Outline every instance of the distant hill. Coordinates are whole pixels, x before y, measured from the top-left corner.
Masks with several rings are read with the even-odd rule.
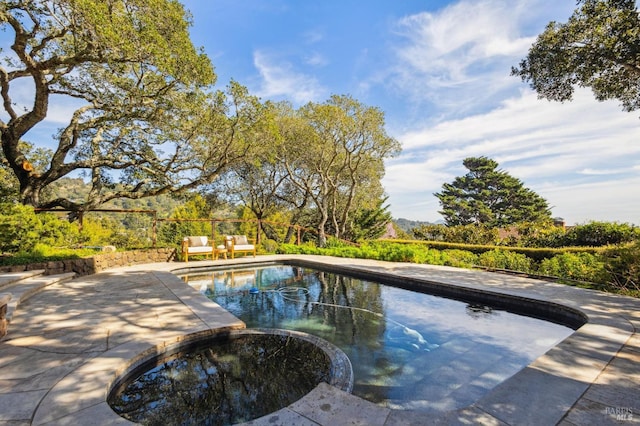
[[[157,211],[159,217],[167,217],[172,213],[173,209],[183,203],[179,198],[175,198],[168,195],[161,195],[154,197],[148,197],[140,199],[121,199],[113,200],[99,207],[101,208],[110,209],[141,210],[153,210]],[[89,186],[84,182],[82,178],[62,178],[53,183],[45,190],[44,199],[53,199],[59,197],[66,197],[72,200],[83,200],[86,196],[89,190]]]
[[[401,218],[393,219],[393,221],[399,228],[408,233],[411,234],[411,230],[416,227],[423,225],[429,225],[434,223],[426,221],[417,221]]]

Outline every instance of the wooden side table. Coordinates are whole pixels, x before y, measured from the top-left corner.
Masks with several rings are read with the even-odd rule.
[[[214,260],[218,260],[220,254],[224,255],[224,259],[227,259],[227,255],[228,251],[226,248],[221,249],[219,248],[215,248],[214,251]]]

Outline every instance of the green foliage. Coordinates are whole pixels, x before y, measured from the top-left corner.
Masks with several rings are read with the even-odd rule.
[[[486,251],[478,256],[478,265],[492,269],[500,269],[523,272],[527,273],[532,271],[532,260],[526,256],[522,254],[509,251],[494,249],[496,250]]]
[[[246,235],[250,238],[256,238],[256,234],[257,232],[256,227],[256,223],[251,221],[255,219],[255,215],[253,213],[249,208],[245,207],[239,207],[238,217],[242,220],[247,222],[240,222],[238,225],[236,234]]]
[[[353,215],[353,220],[351,225],[347,230],[343,238],[353,241],[357,241],[370,240],[378,238],[384,234],[386,230],[386,226],[391,220],[391,212],[388,210],[390,206],[384,204],[389,197],[382,197],[373,208],[361,208],[355,211]]]
[[[611,245],[617,245],[640,240],[640,228],[625,223],[593,221],[586,224],[578,225],[570,228],[566,233],[564,240],[564,246],[588,246],[597,247]]]
[[[414,244],[377,244],[375,247],[379,259],[395,262],[425,263],[428,257],[429,248]]]
[[[125,226],[121,220],[123,215],[116,216],[105,214],[88,214],[84,217],[82,230],[79,237],[78,243],[89,246],[94,246],[113,245],[119,248],[139,248],[152,246],[151,219],[148,217],[144,217],[145,220],[138,224],[140,226]],[[137,221],[129,219],[129,225]]]
[[[275,241],[271,239],[267,239],[262,242],[262,250],[258,250],[258,251],[262,251],[266,253],[276,253],[278,249],[278,243]]]
[[[505,245],[511,247],[525,247],[545,249],[567,247],[598,247],[623,244],[640,240],[640,228],[630,224],[613,222],[591,222],[571,227],[567,230],[562,227],[554,225],[551,221],[520,222],[515,227],[506,229],[513,232],[509,236],[500,241],[498,229],[476,224],[449,226],[441,225],[422,225],[413,229],[414,238],[431,242],[440,242],[482,245]],[[529,256],[535,258],[540,256]]]
[[[399,219],[394,219],[394,223],[398,229],[399,228],[406,233],[412,233],[412,230],[423,225],[430,225],[433,223],[422,221],[416,221],[403,218],[397,218]]]
[[[522,254],[537,262],[566,252],[577,252],[598,253],[603,250],[599,248],[589,247],[546,248],[515,247],[488,245],[480,245],[456,243],[452,243],[440,241],[420,241],[419,243],[431,248],[442,250],[459,250],[468,251],[475,254],[481,254],[485,252],[498,249]],[[385,240],[390,243],[416,244],[416,241],[410,240]]]
[[[300,245],[287,243],[279,245],[277,249],[276,253],[281,254],[321,254],[321,250],[317,248],[313,242],[306,242]]]
[[[40,231],[42,227],[42,223],[36,215],[34,211],[33,207],[16,204],[9,204],[5,203],[0,206],[0,251],[14,253],[21,251],[28,252],[34,248],[40,237]]]
[[[82,232],[78,230],[77,224],[72,223],[51,213],[42,213],[36,214],[32,207],[19,204],[5,204],[0,204],[0,251],[11,254],[2,258],[1,264],[7,265],[22,264],[82,257],[94,254],[96,250],[86,249],[78,249],[73,247],[81,244],[90,245],[99,245],[114,244],[113,229],[106,227],[104,221],[87,219]]]
[[[251,148],[259,143],[265,121],[265,109],[259,100],[236,82],[231,82],[225,91],[212,89],[216,78],[210,59],[190,41],[190,17],[180,2],[173,0],[83,0],[48,3],[39,1],[19,1],[3,2],[0,8],[0,26],[11,49],[0,50],[0,73],[3,77],[3,116],[10,117],[1,134],[3,150],[10,169],[20,183],[19,202],[43,208],[60,207],[78,212],[89,211],[114,199],[127,198],[132,199],[189,191],[212,182],[231,164],[251,153]],[[54,149],[42,169],[35,168],[34,155],[22,146],[21,138],[38,127],[51,112],[51,96],[70,99],[78,107],[53,137]],[[83,198],[73,198],[50,187],[56,180],[75,172],[91,174],[90,189]],[[20,103],[20,109],[11,97],[25,85],[32,88],[31,99]]]
[[[469,251],[454,249],[440,251],[442,252],[442,257],[443,265],[448,266],[463,268],[470,268],[478,264],[478,255],[475,254]]]
[[[394,221],[393,220],[392,225],[396,235],[396,238],[406,240],[412,238],[412,236],[402,227]]]
[[[637,241],[630,245],[609,250],[605,253],[606,269],[609,274],[609,284],[624,294],[640,297],[640,241]]]
[[[163,244],[180,246],[183,236],[203,236],[212,237],[211,221],[201,220],[210,218],[211,214],[211,210],[206,201],[201,195],[195,193],[192,198],[182,205],[177,207],[171,215],[170,219],[177,219],[177,221],[167,221],[162,223],[158,230],[158,241]]]
[[[76,223],[71,223],[65,218],[60,218],[51,213],[40,213],[36,215],[41,224],[41,228],[38,229],[39,237],[39,242],[48,245],[62,247],[69,247],[78,243],[81,239],[81,235]]]
[[[609,291],[620,291],[624,287],[628,293],[635,288],[640,270],[638,260],[640,256],[640,244],[622,251],[610,251],[606,258],[596,252],[578,251],[574,248],[570,249],[558,249],[545,252],[546,256],[538,256],[539,261],[522,253],[516,252],[514,248],[483,247],[477,254],[468,250],[452,249],[437,250],[425,244],[405,243],[386,241],[371,241],[356,247],[334,241],[328,248],[319,248],[311,243],[301,245],[283,244],[279,246],[277,253],[327,255],[341,257],[364,258],[396,262],[407,262],[469,268],[476,266],[481,266],[492,269],[508,270],[531,274],[539,274],[574,281],[582,281],[594,283],[597,288]],[[537,249],[523,249],[527,253],[537,253]],[[611,279],[616,275],[617,281]]]
[[[636,1],[632,0],[579,0],[580,5],[566,23],[550,22],[530,49],[526,58],[520,62],[519,68],[513,68],[512,73],[531,85],[540,97],[555,101],[566,101],[572,99],[575,87],[590,87],[598,100],[616,99],[620,101],[624,110],[631,111],[640,108],[640,21]]]
[[[448,226],[475,224],[483,224],[490,228],[503,227],[525,221],[534,221],[545,220],[551,217],[547,202],[537,194],[524,186],[520,180],[503,171],[498,169],[498,163],[486,157],[471,158],[464,159],[463,164],[469,171],[465,176],[457,177],[452,184],[444,183],[442,192],[434,194],[439,200],[442,208],[440,212]]]
[[[94,249],[73,249],[56,247],[52,247],[38,242],[30,251],[17,253],[11,256],[4,256],[0,257],[0,266],[21,265],[46,262],[89,257],[94,255],[99,252]]]
[[[0,251],[12,253],[32,251],[37,243],[55,246],[70,246],[80,241],[80,236],[76,226],[51,214],[36,214],[32,207],[15,204],[2,203],[0,207]]]
[[[540,264],[538,270],[539,274],[595,283],[603,283],[607,281],[608,275],[605,270],[605,264],[599,255],[588,253],[574,253],[567,252],[558,255],[552,258],[543,260]]]
[[[152,243],[149,228],[144,227],[125,229],[119,221],[107,216],[86,215],[84,219],[81,232],[77,223],[71,223],[65,218],[59,217],[52,213],[36,213],[32,207],[19,204],[3,204],[0,208],[0,250],[11,253],[23,252],[28,253],[32,251],[37,243],[51,247],[66,248],[84,245],[89,246],[115,245],[120,248],[150,247]]]
[[[289,226],[284,226],[279,224],[287,224],[291,223],[291,215],[284,212],[277,212],[268,216],[265,222],[262,223],[262,230],[268,238],[278,242],[291,242],[289,241],[285,241],[288,236]],[[290,237],[294,237],[293,233]]]
[[[400,152],[400,144],[386,133],[384,125],[384,113],[376,108],[366,106],[349,96],[334,95],[324,103],[309,103],[297,110],[286,104],[274,105],[279,138],[283,142],[277,146],[278,169],[269,178],[271,183],[274,176],[279,178],[278,198],[296,210],[293,215],[296,219],[304,214],[310,221],[304,224],[301,217],[294,223],[315,228],[319,245],[324,245],[328,234],[342,239],[352,231],[357,234],[361,231],[356,227],[349,229],[353,222],[353,215],[360,210],[373,209],[384,194],[380,181],[384,173],[384,161]],[[366,213],[361,219],[369,220]]]
[[[537,247],[556,248],[570,245],[566,243],[566,232],[563,227],[555,225],[550,222],[526,222],[518,224],[516,228],[517,233],[517,237],[510,237],[507,242],[507,245],[527,247]]]
[[[463,225],[447,226],[440,224],[430,224],[428,225],[422,225],[412,230],[414,237],[421,240],[432,241],[442,241],[454,243],[471,244],[478,245],[495,244],[498,239],[498,229],[482,224],[469,224]]]

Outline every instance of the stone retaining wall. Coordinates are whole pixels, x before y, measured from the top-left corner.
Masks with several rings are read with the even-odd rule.
[[[45,275],[50,275],[70,272],[74,272],[79,276],[90,275],[109,268],[132,265],[137,264],[159,262],[167,262],[175,260],[177,255],[176,249],[172,248],[159,248],[157,249],[146,249],[98,254],[89,258],[72,259],[28,264],[29,265],[16,265],[0,267],[0,273],[5,272],[20,272],[30,270],[45,270]]]

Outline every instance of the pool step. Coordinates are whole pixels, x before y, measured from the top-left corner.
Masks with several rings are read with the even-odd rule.
[[[45,271],[44,269],[40,270],[35,270],[18,272],[4,273],[0,274],[0,292],[4,288],[26,279],[43,275]]]
[[[14,314],[21,303],[51,285],[67,281],[74,278],[76,274],[72,272],[53,275],[42,275],[43,271],[29,271],[25,272],[0,274],[0,339],[6,334],[9,323],[10,324]]]

